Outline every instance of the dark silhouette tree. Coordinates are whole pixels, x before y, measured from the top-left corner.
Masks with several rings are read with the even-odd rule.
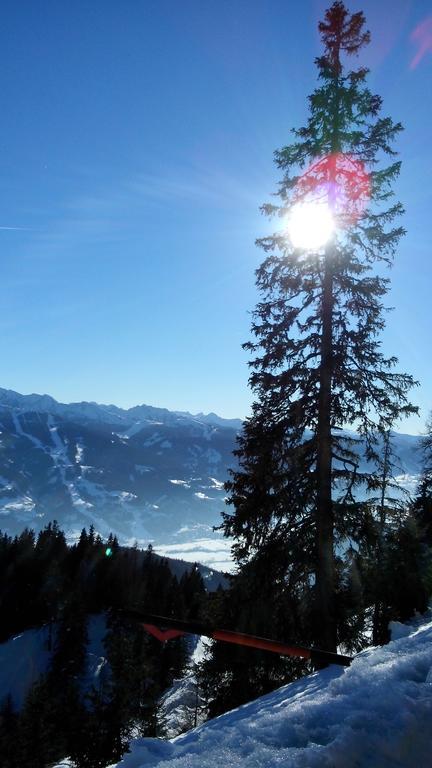
[[[381,115],[381,98],[367,89],[367,69],[346,70],[346,62],[370,41],[362,12],[350,14],[342,2],[334,2],[319,25],[324,52],[316,61],[320,83],[309,99],[310,115],[305,126],[294,131],[295,141],[275,153],[276,164],[284,173],[277,192],[281,203],[263,206],[264,213],[286,219],[301,205],[310,217],[309,228],[314,228],[313,206],[325,206],[335,223],[335,230],[325,246],[311,248],[294,245],[283,229],[258,241],[266,256],[257,273],[257,285],[262,297],[256,308],[252,328],[254,339],[244,346],[252,353],[250,383],[256,400],[237,447],[239,466],[226,486],[234,513],[224,514],[223,531],[235,539],[234,554],[239,566],[265,559],[283,584],[310,597],[313,587],[313,604],[307,622],[314,641],[326,650],[335,651],[339,639],[337,594],[341,578],[340,562],[335,558],[335,543],[344,537],[360,509],[353,497],[354,484],[366,481],[359,472],[355,440],[347,438],[341,430],[351,424],[362,440],[369,460],[378,459],[379,435],[386,432],[395,420],[414,411],[407,398],[414,381],[411,376],[395,371],[396,358],[383,355],[378,337],[384,326],[383,298],[389,287],[382,268],[390,266],[403,228],[395,221],[403,211],[401,204],[392,200],[392,186],[401,169],[392,145],[402,126]]]
[[[432,548],[432,413],[428,420],[425,434],[421,440],[422,462],[422,470],[416,496],[413,505],[413,512],[424,540],[428,547]]]
[[[194,564],[190,570],[184,572],[180,579],[179,589],[183,599],[185,618],[190,619],[199,619],[206,596],[206,592],[205,585],[197,564]]]

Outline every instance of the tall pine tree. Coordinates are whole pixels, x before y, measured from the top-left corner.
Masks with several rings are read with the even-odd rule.
[[[250,382],[255,398],[252,415],[246,422],[236,450],[239,464],[227,486],[233,513],[224,514],[223,531],[235,539],[233,551],[240,568],[264,562],[274,573],[278,588],[314,596],[308,621],[312,640],[326,650],[335,651],[338,640],[338,561],[335,557],[335,542],[352,532],[359,506],[354,501],[353,486],[364,480],[359,473],[355,442],[341,431],[351,424],[365,445],[368,459],[378,459],[379,435],[388,430],[394,420],[413,411],[406,395],[414,383],[411,376],[395,372],[396,357],[387,358],[381,350],[379,335],[384,326],[383,298],[389,287],[383,268],[390,266],[403,229],[396,221],[404,209],[392,199],[392,187],[401,167],[394,157],[393,143],[402,126],[381,115],[381,99],[367,88],[367,69],[347,70],[346,63],[370,41],[362,12],[350,14],[342,2],[334,2],[319,25],[324,51],[316,61],[320,83],[309,99],[310,115],[305,127],[294,130],[294,142],[275,153],[276,166],[284,173],[277,193],[281,204],[264,205],[264,212],[285,221],[299,204],[310,217],[309,228],[314,229],[313,206],[325,204],[337,226],[324,247],[305,248],[293,245],[284,228],[258,241],[266,256],[257,271],[257,285],[262,297],[254,312],[253,339],[244,346],[252,353]]]
[[[432,414],[431,412],[426,427],[426,432],[421,441],[422,459],[422,470],[415,500],[413,506],[413,511],[425,543],[432,549]]]

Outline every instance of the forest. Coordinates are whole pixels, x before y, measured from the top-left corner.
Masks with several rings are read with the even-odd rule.
[[[106,766],[122,756],[132,735],[163,735],[163,725],[158,717],[158,699],[175,678],[181,677],[188,660],[188,646],[183,637],[162,645],[137,625],[122,618],[121,609],[134,608],[192,619],[203,613],[208,598],[201,575],[193,564],[179,579],[171,574],[167,561],[153,554],[151,547],[144,551],[119,546],[113,535],[104,543],[91,526],[88,532],[84,529],[77,543],[69,547],[57,523],[52,522],[36,536],[29,528],[13,538],[3,534],[0,538],[0,584],[1,642],[26,630],[44,625],[48,627],[47,646],[51,653],[48,671],[31,688],[21,711],[16,712],[11,696],[1,703],[0,724],[0,751],[2,768],[49,765],[67,755],[79,766]],[[88,639],[88,616],[102,613],[106,618],[107,628],[104,644],[109,673],[89,690],[83,687]]]

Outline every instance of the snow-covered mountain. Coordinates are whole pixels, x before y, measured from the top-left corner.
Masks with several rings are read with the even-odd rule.
[[[410,768],[431,765],[432,689],[432,623],[429,618],[410,627],[394,623],[394,640],[386,646],[368,649],[359,654],[349,668],[331,666],[293,683],[206,723],[191,731],[170,741],[146,738],[134,740],[117,768],[211,768],[222,765],[226,768],[274,768],[281,766],[288,768]]]
[[[224,420],[210,414],[206,417],[177,413],[144,405],[125,410],[113,406],[94,403],[61,404],[47,395],[24,395],[0,389],[0,528],[13,534],[27,525],[39,529],[55,517],[69,534],[93,523],[102,536],[113,530],[124,540],[162,540],[166,543],[196,536],[211,529],[224,507],[223,484],[232,461],[232,451],[239,422],[224,424]]]
[[[195,415],[142,405],[125,410],[113,405],[102,405],[91,402],[61,404],[48,395],[24,395],[0,388],[0,529],[13,534],[30,525],[38,531],[55,518],[70,536],[93,523],[102,536],[113,530],[124,542],[151,540],[164,545],[166,554],[191,560],[201,559],[206,547],[213,550],[219,546],[211,527],[220,523],[220,513],[224,508],[224,482],[234,462],[232,452],[241,420],[224,420],[213,413]],[[394,443],[400,459],[402,484],[413,488],[419,471],[420,454],[417,449],[418,439],[412,435],[395,434]],[[199,553],[189,546],[198,540],[204,540]],[[212,565],[223,568],[222,557]]]

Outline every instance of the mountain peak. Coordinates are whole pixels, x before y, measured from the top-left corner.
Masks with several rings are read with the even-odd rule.
[[[111,420],[115,423],[124,422],[126,426],[138,421],[144,421],[168,423],[176,423],[179,419],[199,421],[210,425],[240,429],[242,423],[241,419],[225,419],[212,412],[208,414],[200,413],[195,415],[185,411],[170,411],[169,409],[143,404],[138,405],[125,409],[113,404],[103,404],[93,401],[84,401],[68,403],[61,403],[48,394],[39,394],[35,393],[24,395],[12,390],[0,388],[0,406],[16,409],[20,412],[31,412],[52,413],[69,419],[78,418],[85,418],[92,421]]]

